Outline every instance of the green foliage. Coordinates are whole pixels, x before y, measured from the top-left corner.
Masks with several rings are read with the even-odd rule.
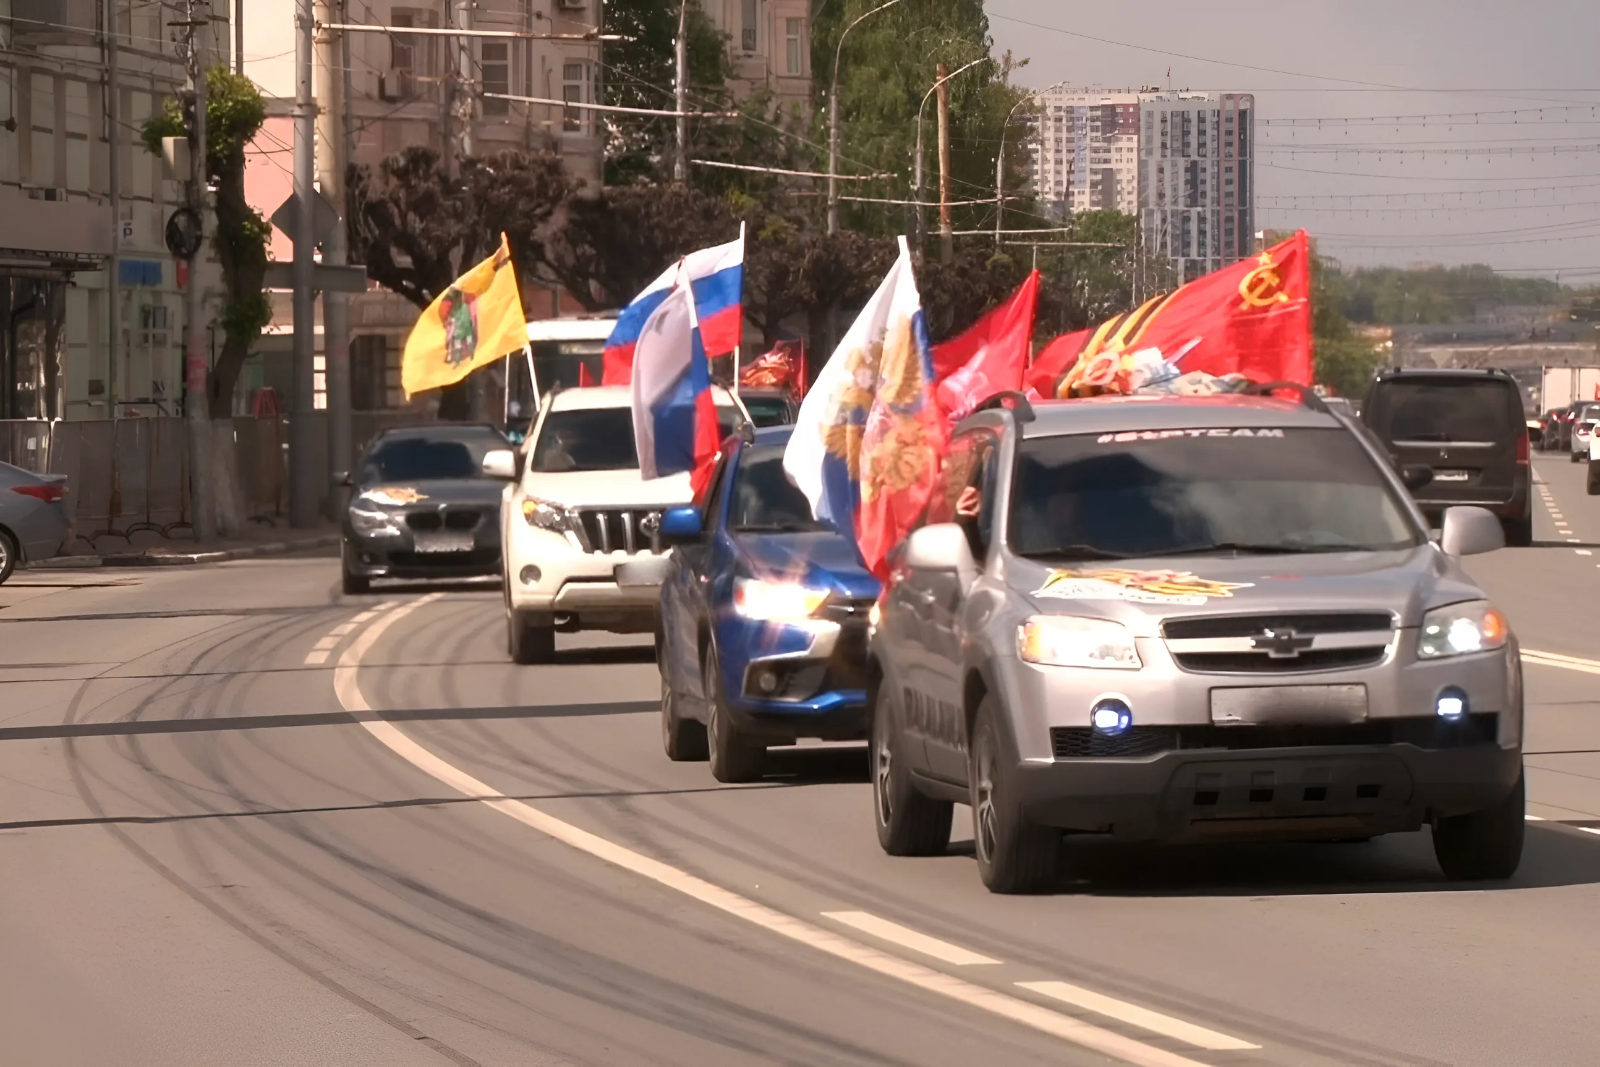
[[[208,70],[206,82],[207,96],[206,120],[208,177],[215,181],[225,175],[236,156],[241,159],[244,149],[259,131],[266,118],[266,103],[252,80],[233,73],[224,65],[217,65]],[[162,138],[190,136],[178,99],[166,98],[158,114],[145,122],[141,129],[141,140],[152,154],[160,155]]]
[[[1455,267],[1399,268],[1390,267],[1360,268],[1343,275],[1339,298],[1339,310],[1354,322],[1392,324],[1441,323],[1471,320],[1479,306],[1559,304],[1564,301],[1565,291],[1558,283],[1548,279],[1514,277],[1498,274],[1484,264]]]
[[[1342,309],[1350,298],[1350,278],[1315,255],[1312,260],[1312,298],[1314,365],[1314,380],[1319,384],[1329,387],[1335,395],[1359,399],[1363,396],[1374,374],[1385,362],[1385,353],[1372,342],[1356,334]]]

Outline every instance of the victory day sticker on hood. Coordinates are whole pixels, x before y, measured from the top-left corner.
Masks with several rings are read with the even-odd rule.
[[[1110,569],[1061,569],[1052,571],[1043,586],[1032,594],[1036,597],[1097,600],[1120,600],[1137,603],[1197,606],[1205,604],[1209,599],[1231,597],[1234,590],[1251,587],[1252,583],[1231,583],[1205,579],[1190,571]]]

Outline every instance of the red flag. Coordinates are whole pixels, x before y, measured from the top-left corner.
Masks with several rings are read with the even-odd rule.
[[[962,334],[932,348],[932,361],[938,384],[936,392],[939,407],[952,422],[962,417],[983,400],[1002,390],[1020,390],[1031,347],[1040,272],[1033,270],[1012,297],[984,314]]]
[[[743,368],[740,373],[740,386],[745,387],[789,388],[792,392],[796,390],[797,380],[803,364],[803,349],[800,342],[780,340],[775,344],[774,348]]]
[[[1079,355],[1091,336],[1092,331],[1086,329],[1060,335],[1051,341],[1038,355],[1025,374],[1025,387],[1043,397],[1053,397],[1056,383],[1063,373],[1075,363]]]
[[[578,387],[588,387],[596,385],[592,375],[588,368],[587,364],[580,362],[579,366]]]
[[[1164,361],[1175,366],[1180,374],[1238,375],[1256,382],[1285,381],[1311,385],[1312,367],[1309,238],[1303,230],[1270,249],[1198,279],[1099,325],[1083,346],[1075,363],[1049,394],[1062,397],[1128,391],[1137,366]]]

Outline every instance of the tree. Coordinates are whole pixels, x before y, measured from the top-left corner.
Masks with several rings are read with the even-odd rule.
[[[1369,341],[1356,334],[1341,309],[1349,291],[1348,279],[1336,268],[1315,255],[1312,260],[1312,292],[1314,379],[1317,383],[1329,387],[1337,396],[1362,397],[1375,372],[1384,363],[1384,353]]]
[[[232,415],[232,400],[242,366],[273,313],[264,289],[270,223],[246,202],[244,189],[245,149],[266,119],[266,104],[251,79],[231,73],[224,64],[211,67],[206,73],[207,176],[215,188],[213,248],[222,270],[224,297],[218,320],[224,331],[223,345],[209,379],[208,406],[212,418],[226,418]],[[144,123],[141,133],[146,149],[159,156],[163,137],[190,136],[179,101],[168,98],[160,114]]]

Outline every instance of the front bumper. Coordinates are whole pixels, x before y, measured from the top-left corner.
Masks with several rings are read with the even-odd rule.
[[[575,539],[549,530],[532,528],[520,520],[512,522],[505,567],[511,607],[515,610],[568,616],[577,628],[628,633],[654,632],[659,611],[660,583],[665,575],[667,555],[643,551],[588,552],[575,543]]]
[[[858,740],[867,737],[867,700],[865,676],[866,620],[811,619],[801,623],[762,622],[730,614],[717,621],[716,636],[721,688],[732,717],[747,734],[787,742],[804,737],[831,740]]]
[[[451,552],[417,552],[409,536],[372,536],[359,534],[346,529],[344,546],[344,566],[350,574],[370,578],[422,579],[497,576],[501,573],[501,553],[497,540],[479,538],[470,550]]]

